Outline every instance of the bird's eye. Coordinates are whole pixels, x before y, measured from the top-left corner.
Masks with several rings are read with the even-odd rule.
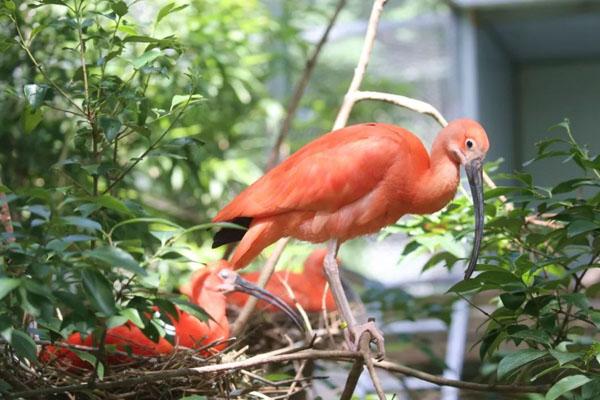
[[[219,272],[219,276],[223,279],[227,279],[229,276],[229,272],[226,270],[222,270]]]
[[[471,149],[473,147],[474,143],[471,139],[467,139],[465,143],[467,148]]]

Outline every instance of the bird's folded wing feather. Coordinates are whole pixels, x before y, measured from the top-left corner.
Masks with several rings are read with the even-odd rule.
[[[403,147],[405,158],[410,152],[406,140],[395,132],[379,132],[375,135],[359,135],[355,138],[348,137],[343,143],[333,143],[329,147],[321,140],[314,142],[286,160],[250,186],[217,214],[213,221],[227,221],[240,216],[253,217],[264,217],[292,211],[332,211],[354,202],[369,194],[378,185],[382,184],[390,167],[397,159]]]

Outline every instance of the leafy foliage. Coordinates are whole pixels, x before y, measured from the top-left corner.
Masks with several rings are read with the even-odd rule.
[[[175,304],[203,319],[208,318],[203,310],[172,294],[163,277],[166,268],[183,268],[198,263],[194,246],[186,242],[186,235],[209,228],[210,224],[187,227],[153,215],[130,194],[135,185],[135,166],[150,159],[162,160],[185,159],[185,154],[202,144],[193,130],[174,135],[177,129],[190,123],[186,118],[203,100],[195,74],[182,72],[177,63],[182,62],[183,46],[175,36],[157,33],[170,14],[185,8],[170,2],[158,11],[152,33],[137,26],[127,3],[121,1],[97,2],[56,0],[18,4],[8,1],[3,3],[4,37],[8,52],[16,61],[2,58],[3,67],[16,62],[23,72],[11,82],[15,87],[4,100],[18,111],[1,117],[10,129],[2,138],[4,147],[13,148],[13,154],[3,153],[3,204],[7,202],[14,219],[15,234],[3,232],[0,250],[0,334],[17,355],[35,361],[37,349],[30,333],[37,339],[54,340],[67,337],[73,330],[92,334],[99,340],[107,328],[131,321],[155,341],[166,334],[167,315],[155,313],[156,308],[174,311]],[[168,97],[155,95],[172,83],[174,77],[188,82]]]
[[[596,338],[600,326],[599,311],[593,306],[600,286],[594,279],[584,284],[586,275],[599,266],[600,246],[600,156],[593,155],[575,141],[567,120],[557,126],[563,133],[558,137],[545,140],[537,144],[538,154],[532,162],[548,158],[575,163],[581,169],[581,177],[558,183],[552,188],[538,187],[529,174],[521,172],[500,177],[514,183],[486,191],[486,223],[483,255],[477,268],[480,273],[468,280],[458,283],[448,290],[474,302],[479,298],[491,296],[496,307],[493,312],[485,315],[487,320],[479,344],[481,358],[490,362],[497,360],[496,375],[498,380],[511,382],[547,382],[553,384],[546,398],[555,399],[569,392],[582,398],[594,398],[600,378],[600,343]],[[405,247],[404,254],[426,248],[438,251],[424,266],[424,270],[441,262],[450,268],[466,256],[457,247],[469,232],[472,216],[467,200],[463,196],[438,214],[410,219],[393,229],[411,233],[415,238]],[[432,239],[437,233],[442,239]]]

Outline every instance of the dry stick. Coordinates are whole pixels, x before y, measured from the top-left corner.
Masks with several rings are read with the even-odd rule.
[[[71,392],[79,392],[91,389],[107,389],[132,385],[152,381],[160,381],[173,378],[182,377],[210,375],[216,373],[229,373],[234,371],[256,367],[267,364],[289,361],[319,359],[345,361],[363,359],[364,355],[360,352],[340,350],[317,350],[309,349],[287,354],[264,357],[264,355],[258,355],[245,360],[199,367],[147,372],[140,376],[114,381],[97,382],[93,385],[85,384],[70,385],[61,387],[52,387],[15,393],[11,394],[12,398],[41,396],[47,394]],[[374,367],[400,374],[417,378],[441,386],[449,386],[469,390],[486,392],[509,393],[544,393],[549,389],[549,385],[505,385],[485,384],[449,379],[417,370],[406,366],[386,361],[374,361]]]
[[[358,91],[362,82],[372,52],[381,14],[385,5],[388,0],[375,0],[369,20],[365,39],[359,60],[354,72],[353,78],[337,116],[333,128],[334,130],[339,129],[346,125],[354,103],[353,99],[354,93]]]
[[[351,399],[363,370],[364,358],[360,357],[355,360],[349,373],[345,384],[344,389],[340,397],[340,400],[349,400]]]
[[[258,279],[257,286],[264,288],[274,271],[277,263],[285,247],[289,241],[289,238],[283,238],[278,241],[275,248],[262,269]],[[249,297],[236,320],[235,321],[232,326],[232,336],[237,336],[242,332],[258,301],[258,299],[253,297]]]
[[[327,40],[331,30],[336,21],[339,14],[342,9],[346,4],[346,0],[339,0],[326,28],[306,63],[305,67],[300,78],[295,87],[292,97],[288,106],[286,116],[282,123],[282,127],[276,140],[267,164],[267,170],[269,170],[279,163],[281,147],[289,132],[292,122],[309,81],[313,72],[322,49]]]

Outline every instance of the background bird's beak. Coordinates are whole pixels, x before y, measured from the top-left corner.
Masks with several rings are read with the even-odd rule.
[[[472,195],[475,215],[475,234],[471,256],[469,263],[465,272],[465,279],[468,279],[474,271],[480,251],[483,233],[484,221],[483,183],[483,171],[482,167],[483,163],[482,159],[477,158],[465,164],[465,169],[468,179]]]
[[[267,291],[242,278],[237,274],[234,283],[234,290],[246,293],[266,302],[276,307],[288,316],[301,331],[305,330],[302,320],[299,314],[278,297]]]

